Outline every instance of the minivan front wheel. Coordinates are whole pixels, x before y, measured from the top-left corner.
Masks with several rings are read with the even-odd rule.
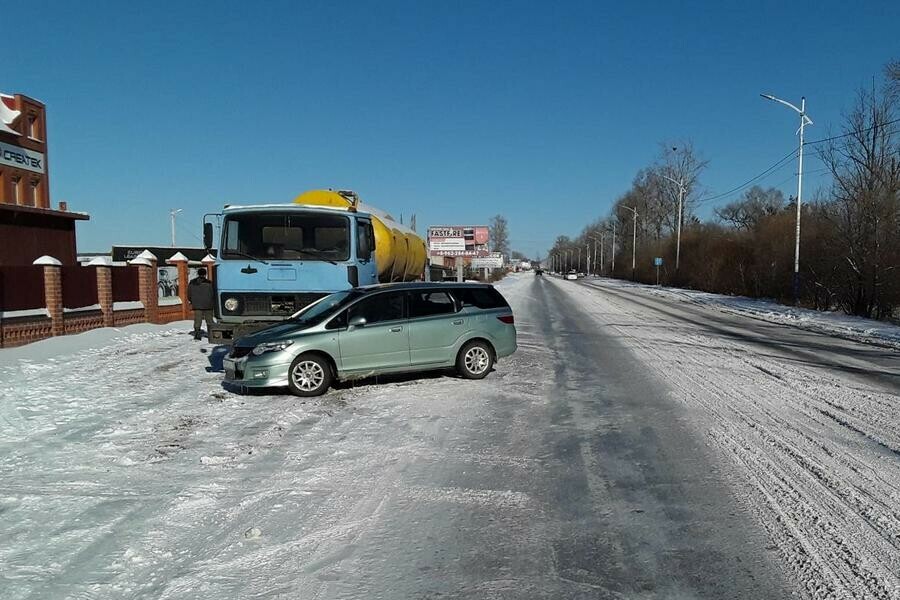
[[[473,379],[482,379],[489,373],[493,365],[493,352],[489,345],[485,342],[476,340],[465,345],[460,351],[457,360],[457,370],[464,378]]]
[[[304,397],[318,396],[325,393],[331,385],[332,379],[331,367],[323,357],[313,354],[303,354],[294,359],[290,367],[288,378],[288,385],[293,394]]]

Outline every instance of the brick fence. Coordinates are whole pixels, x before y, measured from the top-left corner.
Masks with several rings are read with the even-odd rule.
[[[40,281],[32,282],[29,289],[15,289],[16,284],[27,285],[19,272],[14,273],[14,281],[3,284],[28,299],[17,304],[7,300],[17,311],[0,304],[0,348],[18,346],[49,337],[77,333],[101,327],[116,327],[137,323],[165,324],[174,321],[192,318],[193,314],[187,300],[188,261],[180,252],[166,262],[177,267],[179,284],[178,291],[180,303],[160,306],[157,285],[157,258],[146,250],[127,266],[113,266],[108,258],[100,257],[81,267],[64,267],[54,257],[44,256],[34,262],[35,267],[21,267],[8,269],[26,269],[35,277],[33,269],[43,267],[43,306],[35,306],[35,290],[39,289]],[[203,262],[209,272],[213,272],[213,260],[209,257]],[[5,296],[15,296],[7,288]],[[68,281],[69,293],[64,292]]]

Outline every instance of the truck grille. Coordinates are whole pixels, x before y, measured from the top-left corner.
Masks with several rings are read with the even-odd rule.
[[[223,293],[223,297],[235,297],[239,299],[242,310],[236,313],[229,313],[223,310],[223,314],[236,314],[242,316],[289,316],[328,294],[321,293],[277,294],[233,294]]]

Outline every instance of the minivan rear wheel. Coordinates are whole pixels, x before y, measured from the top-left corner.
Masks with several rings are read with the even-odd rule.
[[[483,379],[490,371],[494,362],[492,348],[485,342],[477,340],[468,343],[461,348],[457,358],[457,369],[461,376],[468,379]]]
[[[318,396],[324,394],[330,386],[332,381],[331,367],[323,357],[315,354],[302,354],[295,358],[290,367],[288,375],[288,383],[290,391],[297,396],[306,397]]]

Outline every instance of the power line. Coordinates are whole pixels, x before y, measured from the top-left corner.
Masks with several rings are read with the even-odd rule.
[[[799,150],[795,149],[783,157],[764,171],[748,180],[742,184],[725,192],[712,196],[699,199],[696,203],[697,205],[706,203],[723,198],[744,189],[753,183],[774,172],[782,168],[792,159],[798,154]]]
[[[868,132],[879,127],[886,127],[896,123],[900,122],[900,118],[883,123],[880,123],[864,129],[857,130],[834,136],[817,140],[809,141],[804,142],[804,146],[818,144],[859,134]],[[892,135],[897,132],[889,132],[888,135]]]

